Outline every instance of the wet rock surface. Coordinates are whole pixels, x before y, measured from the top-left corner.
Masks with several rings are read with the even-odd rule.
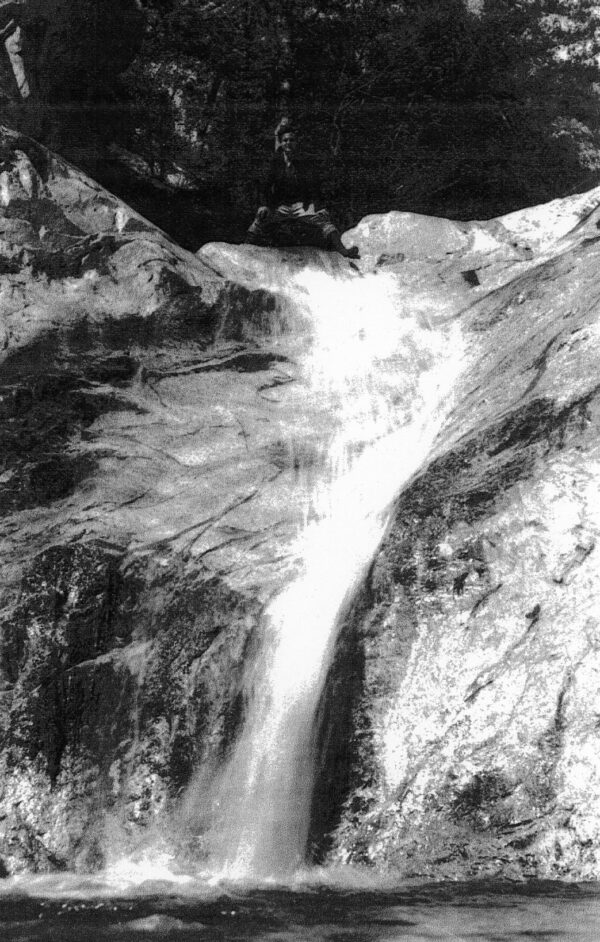
[[[487,223],[456,223],[397,213],[368,218],[344,238],[362,248],[358,267],[316,250],[274,250],[214,244],[189,254],[88,178],[26,139],[3,130],[0,175],[1,344],[0,387],[0,551],[3,575],[0,607],[0,870],[94,868],[143,839],[177,802],[194,769],[223,755],[240,725],[243,663],[255,642],[265,604],[299,567],[294,546],[308,491],[339,419],[328,402],[307,398],[299,365],[306,340],[301,316],[286,301],[284,286],[305,270],[344,279],[392,277],[401,307],[427,327],[459,318],[469,351],[451,416],[428,463],[398,498],[389,531],[347,618],[321,708],[321,754],[311,841],[319,856],[438,878],[491,874],[583,878],[600,876],[597,612],[598,472],[598,191]]]
[[[0,553],[2,561],[0,616],[0,720],[1,726],[0,859],[6,871],[101,867],[108,849],[123,853],[169,811],[197,766],[222,756],[240,721],[243,659],[266,602],[298,566],[293,544],[303,517],[309,479],[300,469],[319,461],[335,423],[323,402],[304,402],[296,356],[307,340],[294,336],[280,285],[246,284],[232,263],[222,272],[188,253],[88,178],[26,138],[3,130],[0,183],[2,358],[0,366]],[[291,253],[288,267],[328,266],[323,253]]]
[[[401,869],[404,874],[451,879],[494,874],[515,878],[597,879],[600,871],[598,696],[598,591],[597,580],[599,448],[597,191],[578,203],[565,201],[508,218],[508,224],[536,225],[526,238],[536,249],[525,271],[490,292],[474,287],[480,297],[460,315],[470,346],[469,363],[457,390],[456,408],[439,442],[439,452],[398,499],[392,523],[346,629],[344,644],[359,652],[365,667],[354,696],[353,764],[343,772],[349,793],[334,840],[333,859]]]

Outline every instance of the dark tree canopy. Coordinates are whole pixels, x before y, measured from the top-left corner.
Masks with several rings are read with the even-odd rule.
[[[145,21],[142,10],[135,0],[27,0],[23,18],[27,41],[25,52],[29,67],[36,75],[39,95],[50,103],[96,100],[113,94],[119,76],[132,61],[142,45]]]
[[[104,117],[103,136],[142,159],[149,175],[169,184],[183,180],[191,185],[200,211],[211,208],[229,220],[219,236],[241,235],[254,209],[257,179],[272,147],[273,126],[283,113],[290,113],[302,129],[303,146],[321,167],[326,195],[342,226],[366,213],[402,209],[466,218],[491,216],[590,186],[597,180],[600,163],[597,70],[599,23],[592,0],[348,0],[80,0],[71,2],[32,0],[32,9],[45,9],[46,25],[38,28],[38,69],[49,98],[118,102]],[[139,48],[141,6],[145,20],[144,41]]]

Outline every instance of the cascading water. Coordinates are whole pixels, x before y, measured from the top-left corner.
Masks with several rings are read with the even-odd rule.
[[[307,503],[304,528],[297,541],[303,570],[273,601],[265,614],[260,649],[245,677],[248,711],[242,731],[217,779],[212,834],[212,872],[229,879],[287,877],[302,864],[307,840],[313,783],[315,714],[331,660],[341,613],[371,559],[385,530],[389,503],[424,461],[448,409],[449,394],[461,364],[462,349],[457,326],[433,330],[401,309],[392,278],[382,274],[363,277],[305,270],[285,287],[292,302],[301,306],[310,326],[310,339],[300,367],[306,396],[318,397],[336,417],[336,429]]]

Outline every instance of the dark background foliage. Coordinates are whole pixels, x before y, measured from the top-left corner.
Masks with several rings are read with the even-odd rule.
[[[600,179],[598,25],[592,0],[404,0],[77,0],[30,0],[25,19],[28,64],[37,88],[36,101],[23,105],[5,95],[7,120],[19,123],[82,166],[191,248],[210,238],[241,239],[257,205],[260,176],[273,148],[273,128],[282,114],[291,114],[301,131],[303,149],[318,165],[329,205],[342,229],[369,213],[399,209],[460,218],[485,218],[591,187]]]

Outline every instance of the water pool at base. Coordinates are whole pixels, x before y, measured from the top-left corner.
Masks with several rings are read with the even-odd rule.
[[[218,942],[387,942],[436,942],[441,939],[463,942],[516,942],[521,939],[542,942],[597,942],[600,938],[600,887],[596,885],[568,885],[552,883],[513,884],[481,882],[465,884],[435,884],[376,890],[345,889],[317,886],[296,889],[269,887],[241,890],[195,884],[180,888],[152,883],[112,896],[102,884],[79,878],[79,886],[58,885],[56,877],[32,879],[27,890],[21,882],[6,881],[0,888],[0,938],[5,942],[82,942],[158,940],[214,940]]]

